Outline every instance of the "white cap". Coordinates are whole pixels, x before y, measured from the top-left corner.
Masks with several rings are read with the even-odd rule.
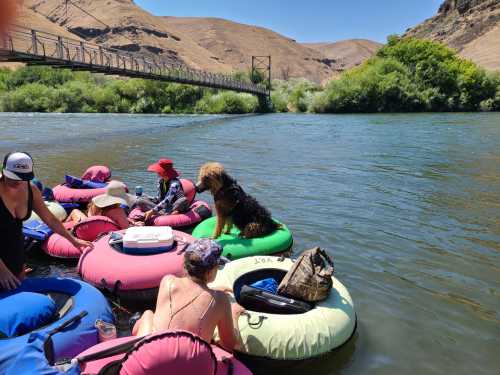
[[[20,152],[14,152],[6,155],[4,159],[3,165],[2,174],[6,177],[13,180],[24,181],[29,181],[34,178],[33,167],[33,161],[30,155],[26,153]]]

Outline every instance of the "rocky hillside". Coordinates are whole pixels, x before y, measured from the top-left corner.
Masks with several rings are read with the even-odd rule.
[[[194,68],[216,71],[230,71],[231,67],[220,62],[210,52],[199,45],[186,35],[178,35],[170,30],[162,18],[154,16],[136,5],[132,0],[82,0],[70,3],[66,9],[65,2],[58,0],[25,0],[24,4],[53,22],[90,41],[133,52],[158,55],[174,63],[185,64]]]
[[[253,55],[261,56],[272,55],[273,73],[274,78],[285,79],[296,77],[305,77],[316,82],[320,82],[331,76],[336,66],[336,61],[304,46],[291,39],[265,28],[247,25],[216,18],[192,18],[164,17],[167,26],[180,35],[190,35],[201,46],[208,50],[222,62],[230,65],[237,70],[248,70],[248,58]]]
[[[332,43],[306,43],[303,45],[316,50],[323,54],[328,58],[336,61],[336,64],[339,70],[349,69],[360,64],[365,60],[373,56],[382,45],[382,44],[370,40],[362,39],[350,39]]]
[[[461,55],[472,60],[487,69],[494,70],[500,70],[500,0],[445,0],[441,6],[436,16],[409,30],[405,35],[441,41],[458,50]]]
[[[337,71],[356,65],[367,53],[362,47],[357,53],[358,46],[340,48],[341,57],[334,56],[335,51],[325,47],[325,52],[301,44],[289,38],[264,28],[213,18],[184,18],[155,16],[138,7],[132,0],[81,0],[69,3],[68,7],[61,0],[25,0],[24,4],[40,16],[53,23],[58,30],[67,30],[88,40],[129,51],[159,55],[173,62],[187,65],[191,67],[212,71],[223,72],[249,70],[252,55],[273,55],[273,77],[284,79],[295,77],[304,77],[319,83],[327,80]],[[47,29],[45,24],[26,22],[30,26],[42,29]]]

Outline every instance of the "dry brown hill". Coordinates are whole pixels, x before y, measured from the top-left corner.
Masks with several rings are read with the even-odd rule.
[[[61,25],[93,42],[102,43],[108,46],[134,52],[159,55],[173,62],[182,63],[194,68],[215,71],[230,71],[231,67],[221,63],[208,51],[200,46],[186,35],[177,35],[169,29],[162,19],[151,14],[134,4],[133,0],[81,0],[77,2],[71,2],[66,9],[65,2],[58,0],[25,0],[24,4],[39,13],[43,15],[56,24]]]
[[[303,45],[316,50],[324,54],[328,59],[336,60],[338,68],[342,70],[349,69],[360,64],[365,60],[373,56],[382,46],[382,44],[369,40],[363,39],[351,39],[330,43],[306,43]]]
[[[274,67],[273,74],[274,78],[286,79],[294,77],[304,77],[319,83],[331,76],[335,67],[335,61],[326,57],[322,53],[308,48],[291,39],[265,28],[242,24],[218,18],[191,18],[163,17],[167,26],[179,35],[190,35],[198,44],[218,57],[220,61],[231,66],[236,70],[248,70],[251,55],[272,55],[272,62]]]
[[[30,9],[26,8],[21,8],[17,16],[16,24],[21,25],[29,25],[31,28],[63,36],[77,40],[81,40],[79,37],[69,32],[65,29],[57,25]],[[25,64],[19,63],[1,63],[0,67],[17,68]]]
[[[472,60],[487,69],[494,70],[500,70],[500,0],[445,0],[441,6],[437,15],[427,20],[421,24],[409,30],[405,35],[441,41],[458,50],[461,55]]]
[[[216,72],[245,71],[250,69],[252,55],[273,55],[273,77],[284,79],[295,77],[304,77],[318,83],[328,80],[338,71],[355,65],[379,45],[373,42],[365,41],[347,42],[347,46],[341,43],[333,51],[326,47],[325,52],[303,45],[291,39],[267,29],[214,18],[184,18],[155,16],[138,7],[132,0],[83,0],[66,2],[59,0],[25,0],[23,4],[55,24],[56,29],[60,31],[61,27],[96,43],[102,43],[108,46],[141,53],[159,55],[173,62],[185,64],[191,67]],[[24,24],[47,30],[47,25],[40,25],[26,22]],[[341,54],[342,61],[337,57],[336,52]]]

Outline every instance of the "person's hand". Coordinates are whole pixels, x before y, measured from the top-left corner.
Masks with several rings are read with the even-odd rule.
[[[20,282],[18,278],[12,274],[12,273],[2,262],[0,265],[0,287],[6,290],[12,290],[17,288],[20,284]]]
[[[140,221],[136,221],[132,224],[135,226],[141,226],[139,227],[145,226],[145,223]]]
[[[155,214],[154,210],[150,210],[146,212],[145,211],[144,218],[144,222],[146,222],[150,220],[153,216]]]
[[[240,305],[237,303],[232,303],[231,306],[231,310],[233,318],[237,318],[242,314],[245,312],[245,308]]]
[[[217,291],[219,291],[232,294],[233,293],[233,289],[229,287],[223,286],[219,286],[215,287],[210,288]]]
[[[74,238],[73,245],[83,253],[85,250],[89,249],[93,249],[94,246],[92,242],[87,241],[79,239],[75,237]]]

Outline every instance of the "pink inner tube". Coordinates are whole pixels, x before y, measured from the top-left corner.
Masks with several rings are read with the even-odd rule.
[[[197,211],[203,206],[208,210],[209,215],[211,215],[211,211],[210,207],[207,202],[199,201],[195,201],[190,207],[186,213],[171,215],[163,215],[156,217],[153,221],[153,225],[158,226],[170,226],[175,228],[186,227],[194,225],[202,221],[206,217],[202,217]]]
[[[103,216],[93,216],[75,224],[71,222],[64,224],[67,230],[71,229],[77,238],[89,241],[95,241],[101,234],[119,230],[119,226],[113,221],[107,217]],[[54,232],[42,245],[42,248],[48,255],[59,258],[71,259],[75,259],[80,257],[82,253],[65,238]]]
[[[179,276],[184,276],[183,257],[183,249],[196,239],[190,235],[174,230],[175,247],[170,251],[165,253],[145,256],[137,256],[121,253],[108,244],[110,235],[105,235],[94,243],[94,248],[86,251],[80,258],[78,266],[79,273],[82,279],[97,287],[108,288],[116,292],[117,286],[121,292],[142,291],[159,287],[162,278],[168,274]],[[126,231],[121,231],[122,235]]]
[[[209,204],[205,202],[201,201],[195,201],[190,207],[186,213],[171,215],[162,215],[154,218],[153,223],[154,226],[169,226],[173,228],[179,228],[192,226],[199,223],[207,217],[205,216],[201,216],[199,212],[200,208],[204,208],[208,216],[211,216],[211,210]],[[135,215],[135,210],[131,212],[129,217]]]
[[[190,205],[191,204],[192,204],[195,198],[196,192],[196,188],[194,183],[190,180],[184,179],[180,179],[183,188],[184,194]]]
[[[89,180],[95,182],[101,182],[101,183],[109,181],[111,177],[111,171],[108,166],[103,166],[95,165],[97,166],[92,166],[87,169],[83,174],[81,178],[84,180]]]
[[[106,192],[106,188],[90,189],[79,189],[71,188],[65,185],[61,184],[54,187],[53,192],[55,200],[61,203],[86,203],[90,202],[93,198]]]
[[[71,188],[63,184],[53,187],[54,198],[59,202],[64,203],[89,203],[94,197],[105,193],[105,188],[93,189],[77,189]],[[83,179],[101,183],[109,181],[111,177],[111,170],[106,166],[100,166],[98,165],[89,167],[83,174],[81,178]]]
[[[120,371],[120,375],[151,375],[176,374],[211,375],[215,373],[219,375],[229,374],[229,368],[228,361],[232,362],[234,375],[251,375],[250,371],[231,354],[214,345],[210,346],[204,341],[191,333],[182,331],[170,331],[147,336],[144,343],[137,344],[123,363]],[[80,364],[81,374],[96,374],[109,363],[124,358],[124,353],[114,356],[90,362],[84,362]],[[98,352],[137,339],[137,337],[124,337],[101,343],[81,353],[77,358]],[[216,364],[215,365],[213,355],[215,355]]]

